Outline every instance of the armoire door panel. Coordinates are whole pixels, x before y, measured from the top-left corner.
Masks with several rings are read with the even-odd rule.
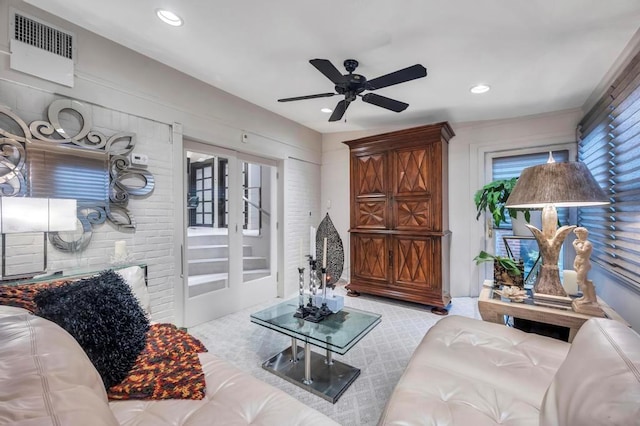
[[[354,203],[355,227],[361,229],[385,229],[387,226],[387,198],[379,198],[375,199],[369,198],[367,199],[359,200]]]
[[[354,168],[356,172],[353,181],[356,197],[364,195],[386,195],[387,191],[386,160],[386,155],[379,153],[368,155],[359,155],[355,157]]]
[[[434,145],[432,144],[426,146],[396,151],[394,157],[394,170],[393,191],[395,196],[410,195],[422,196],[430,194],[434,190],[435,184],[440,178],[437,171],[433,170],[434,156]]]
[[[394,237],[391,242],[394,251],[393,274],[393,285],[419,289],[429,291],[437,291],[440,287],[440,270],[439,255],[440,245],[437,238],[432,238],[422,239],[414,238]]]
[[[388,272],[389,252],[387,241],[387,236],[383,235],[355,234],[353,232],[351,236],[352,246],[352,271],[355,277],[363,279],[374,280],[378,280],[384,283],[388,281],[389,276]]]
[[[430,197],[425,197],[421,199],[416,199],[412,197],[408,200],[396,198],[393,207],[393,216],[395,220],[393,228],[397,230],[413,230],[417,231],[432,230],[436,230],[438,226],[434,218],[433,211],[432,201]]]

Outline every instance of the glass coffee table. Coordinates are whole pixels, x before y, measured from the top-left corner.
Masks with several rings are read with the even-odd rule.
[[[318,323],[309,322],[293,316],[298,306],[297,298],[281,303],[250,315],[251,322],[258,324],[291,337],[291,346],[262,363],[262,367],[284,379],[329,401],[335,403],[360,374],[359,369],[333,359],[333,352],[342,355],[346,353],[381,321],[381,315],[346,307]],[[324,349],[326,356],[311,351],[311,345]],[[304,342],[304,348],[298,346],[298,340]]]

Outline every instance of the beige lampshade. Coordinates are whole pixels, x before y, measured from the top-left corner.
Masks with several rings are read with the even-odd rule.
[[[519,178],[506,203],[507,208],[542,208],[552,203],[555,207],[593,206],[609,204],[610,202],[606,194],[600,187],[585,164],[580,162],[554,162],[525,168]]]

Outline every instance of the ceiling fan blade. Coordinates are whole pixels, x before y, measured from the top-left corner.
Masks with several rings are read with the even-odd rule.
[[[400,112],[405,110],[409,105],[409,104],[379,95],[372,93],[368,93],[362,96],[362,101],[390,110],[396,112]]]
[[[340,71],[328,60],[324,59],[313,59],[308,61],[317,69],[335,84],[338,84],[344,82],[344,78]]]
[[[366,88],[369,90],[374,90],[390,86],[423,77],[427,76],[427,71],[425,67],[419,64],[411,66],[370,80],[366,83]]]
[[[328,121],[331,122],[338,121],[342,118],[348,107],[350,103],[351,102],[350,101],[344,100],[339,101],[334,110]]]
[[[295,97],[288,98],[278,99],[278,102],[285,102],[296,101],[301,100],[318,98],[329,97],[336,95],[338,93],[322,93],[320,94],[310,95]]]

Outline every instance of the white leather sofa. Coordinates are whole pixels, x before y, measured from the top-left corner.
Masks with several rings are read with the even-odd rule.
[[[34,315],[20,308],[0,306],[0,425],[33,426],[49,425],[70,426],[134,425],[138,426],[191,425],[338,425],[332,420],[281,391],[237,369],[226,362],[208,353],[199,354],[206,377],[206,396],[204,400],[174,400],[148,401],[134,400],[109,402],[101,378],[78,343],[64,330],[52,322]]]
[[[616,321],[604,319],[591,319],[584,324],[571,344],[549,338],[527,333],[500,325],[458,316],[452,316],[443,319],[430,329],[416,350],[407,368],[396,387],[379,421],[379,425],[474,425],[529,425],[562,426],[615,425],[624,426],[640,425],[640,336],[631,329]]]

